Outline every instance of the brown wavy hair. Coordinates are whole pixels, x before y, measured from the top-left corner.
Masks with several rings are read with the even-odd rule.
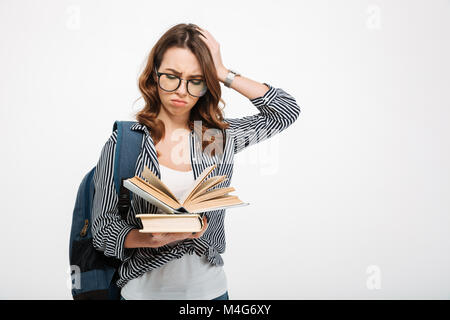
[[[200,37],[203,36],[199,30],[197,25],[181,23],[172,27],[164,33],[151,50],[148,57],[145,68],[138,80],[139,89],[145,102],[145,106],[139,111],[135,115],[136,120],[150,129],[149,131],[155,145],[164,137],[165,128],[164,122],[156,118],[160,111],[161,103],[158,92],[157,77],[154,70],[159,68],[165,51],[173,47],[189,49],[197,58],[203,72],[208,90],[197,102],[191,110],[188,122],[188,126],[192,131],[194,128],[194,121],[201,120],[202,128],[202,152],[211,143],[217,143],[221,147],[216,149],[223,153],[223,145],[224,129],[228,128],[229,124],[225,122],[222,111],[226,104],[221,97],[221,88],[212,56],[208,47]],[[215,129],[219,130],[220,134],[213,134],[210,141],[203,141],[204,134],[207,129]],[[219,102],[223,102],[223,108],[218,107]],[[215,155],[216,148],[212,148],[212,155]],[[161,155],[157,152],[158,157]]]

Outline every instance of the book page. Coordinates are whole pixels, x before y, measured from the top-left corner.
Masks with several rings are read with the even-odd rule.
[[[191,201],[199,196],[203,195],[206,191],[207,190],[215,186],[223,181],[227,180],[226,175],[221,175],[223,176],[215,176],[202,182],[198,188],[183,202],[187,203]]]
[[[187,209],[192,213],[192,212],[200,210],[207,209],[213,207],[218,207],[230,205],[235,205],[244,203],[237,197],[239,196],[230,195],[226,195],[220,197],[194,204],[190,204],[184,207]]]
[[[148,183],[149,183],[158,189],[163,192],[174,200],[178,202],[177,198],[161,180],[146,166],[145,165],[142,173],[142,177],[148,181]]]
[[[193,210],[192,209],[191,213],[201,213],[218,210],[223,209],[227,209],[239,207],[243,206],[247,206],[250,204],[246,202],[243,202],[239,204],[230,205],[218,206],[214,206],[206,208]]]
[[[206,168],[198,177],[194,182],[193,184],[180,199],[180,203],[182,203],[183,204],[185,200],[189,198],[189,197],[199,186],[204,179],[215,169],[217,165],[215,164],[211,166]]]
[[[148,193],[152,196],[165,203],[171,207],[175,209],[177,209],[181,206],[178,201],[175,200],[165,194],[155,187],[144,180],[137,176],[134,177],[129,179],[126,179],[131,182],[138,187]]]
[[[197,232],[202,229],[203,225],[203,220],[199,214],[139,214],[135,216],[141,219],[143,225],[143,229],[140,229],[139,232]]]
[[[167,204],[159,199],[159,197],[164,196],[167,200],[174,201],[169,197],[168,197],[163,193],[157,192],[149,188],[151,192],[149,192],[138,186],[134,183],[128,179],[123,181],[123,186],[135,194],[135,195],[139,196],[157,207],[159,211],[171,214],[175,213],[177,210]],[[151,193],[158,194],[155,196]]]
[[[230,192],[235,191],[235,187],[229,187],[225,188],[221,188],[212,190],[205,193],[200,196],[193,198],[189,199],[189,203],[193,203],[191,204],[197,203],[222,196],[229,193]]]

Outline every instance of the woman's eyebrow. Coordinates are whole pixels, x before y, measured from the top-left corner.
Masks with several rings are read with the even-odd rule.
[[[168,70],[173,72],[178,75],[181,75],[182,73],[174,69],[170,68],[165,68],[165,70]],[[203,75],[199,74],[197,75],[192,75],[188,76],[191,78],[192,77],[203,77]]]

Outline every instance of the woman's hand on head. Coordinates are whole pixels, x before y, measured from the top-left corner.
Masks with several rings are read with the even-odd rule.
[[[218,74],[222,72],[222,70],[226,69],[222,61],[222,59],[220,49],[220,45],[212,35],[206,30],[199,27],[198,26],[198,30],[203,36],[199,37],[206,43],[210,51]]]

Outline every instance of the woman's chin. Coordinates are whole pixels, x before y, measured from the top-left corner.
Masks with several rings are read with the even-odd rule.
[[[184,114],[189,113],[189,109],[186,107],[172,107],[168,110],[170,110],[170,114],[179,116]]]

